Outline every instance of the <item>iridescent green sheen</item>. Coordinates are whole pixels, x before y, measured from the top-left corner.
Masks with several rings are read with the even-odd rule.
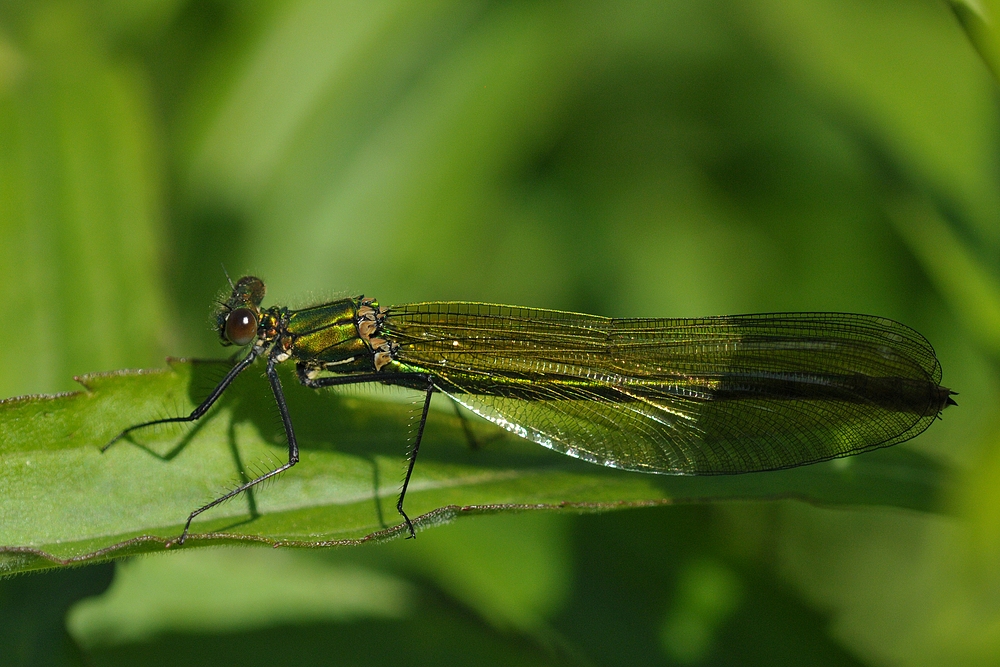
[[[353,370],[363,370],[374,371],[371,347],[357,334],[357,312],[360,305],[359,299],[349,298],[310,308],[287,312],[286,330],[292,341],[291,354],[296,359],[317,366],[329,364],[333,367],[349,365],[353,361],[358,363],[349,366]]]

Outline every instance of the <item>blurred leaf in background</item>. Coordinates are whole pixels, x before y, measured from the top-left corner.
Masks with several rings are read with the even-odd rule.
[[[422,533],[417,541],[321,552],[206,550],[124,562],[107,592],[76,605],[67,616],[75,648],[59,658],[96,664],[260,664],[340,661],[347,664],[532,664],[989,665],[1000,659],[1000,474],[997,363],[1000,263],[997,82],[945,0],[818,0],[814,2],[404,1],[355,3],[312,0],[9,0],[0,7],[0,295],[6,308],[1,395],[70,390],[74,373],[161,365],[163,354],[223,357],[206,318],[228,271],[261,274],[274,302],[298,305],[344,292],[377,296],[383,304],[428,299],[474,299],[624,316],[680,316],[775,310],[840,310],[878,313],[910,324],[933,340],[961,406],[907,448],[933,458],[949,471],[948,497],[935,512],[822,508],[791,501],[650,509],[581,517],[524,514],[466,520]],[[0,581],[0,607],[23,647],[50,636],[67,602],[53,594],[53,576],[71,576],[79,598],[107,586],[106,567]],[[28,614],[30,591],[51,601],[46,614]],[[50,664],[55,660],[25,648],[20,664]]]
[[[83,3],[25,3],[20,7],[7,7],[0,39],[0,66],[6,73],[0,88],[0,243],[4,249],[0,259],[0,298],[16,317],[19,342],[6,346],[0,358],[5,369],[0,384],[4,395],[70,388],[72,375],[91,368],[148,364],[178,339],[169,334],[168,304],[164,290],[164,195],[160,129],[154,118],[147,74],[137,62],[113,57]]]

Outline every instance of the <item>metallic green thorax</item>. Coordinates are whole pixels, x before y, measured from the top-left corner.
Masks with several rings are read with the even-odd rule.
[[[361,308],[377,309],[375,302],[358,297],[344,299],[306,309],[293,311],[283,311],[281,315],[285,323],[285,348],[291,356],[302,363],[310,370],[328,370],[339,373],[376,372],[374,358],[375,353],[370,336],[362,336],[358,328],[364,320],[358,317]]]

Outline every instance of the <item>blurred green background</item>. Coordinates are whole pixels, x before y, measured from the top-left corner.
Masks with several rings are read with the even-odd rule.
[[[386,545],[317,552],[253,549],[208,549],[0,580],[0,664],[157,664],[992,665],[1000,662],[1000,145],[997,83],[943,0],[845,0],[730,2],[547,1],[527,2],[249,0],[8,0],[0,6],[0,296],[7,335],[0,351],[0,396],[74,390],[74,373],[161,365],[164,355],[223,357],[208,321],[212,299],[226,286],[222,269],[265,277],[271,302],[295,305],[344,293],[376,295],[382,303],[469,298],[619,316],[685,316],[780,310],[837,310],[877,313],[909,323],[933,341],[961,405],[919,439],[905,444],[948,466],[950,489],[938,513],[822,508],[792,501],[659,508],[574,517],[531,513],[465,520]]]

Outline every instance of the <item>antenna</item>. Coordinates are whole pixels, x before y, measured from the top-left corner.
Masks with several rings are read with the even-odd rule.
[[[224,263],[220,263],[220,264],[225,275],[229,283],[232,290],[235,290],[235,286],[230,277],[226,269],[225,268]]]

